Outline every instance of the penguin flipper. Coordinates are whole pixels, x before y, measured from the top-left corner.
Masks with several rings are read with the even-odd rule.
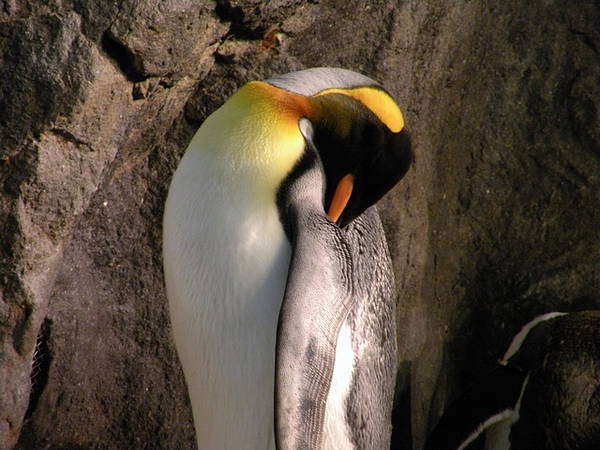
[[[335,362],[336,341],[341,327],[352,305],[351,284],[351,252],[342,230],[328,219],[321,204],[313,202],[306,192],[319,186],[319,181],[313,177],[320,177],[317,165],[303,172],[300,180],[295,180],[292,188],[288,189],[284,209],[288,234],[292,243],[292,253],[286,288],[279,317],[277,336],[275,386],[275,437],[278,448],[293,449],[304,449],[319,448],[322,441],[326,404]]]
[[[526,379],[526,373],[510,366],[501,365],[479,381],[449,406],[428,438],[425,450],[446,450],[463,448],[470,442],[476,438],[488,427],[497,422],[506,418],[512,414],[520,396]]]

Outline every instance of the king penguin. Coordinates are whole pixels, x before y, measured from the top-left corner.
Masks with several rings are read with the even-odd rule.
[[[536,317],[525,325],[516,335],[496,368],[490,373],[479,380],[447,409],[428,439],[426,450],[466,449],[475,439],[485,434],[485,450],[530,450],[534,449],[557,450],[600,449],[600,311],[583,311],[574,313],[550,312]]]
[[[391,416],[396,370],[395,290],[390,257],[375,203],[404,176],[412,161],[412,152],[402,113],[390,94],[371,78],[344,69],[314,68],[246,84],[205,120],[193,138],[174,175],[165,206],[163,236],[164,271],[174,339],[191,400],[198,446],[200,450],[285,449],[382,449],[390,446]]]

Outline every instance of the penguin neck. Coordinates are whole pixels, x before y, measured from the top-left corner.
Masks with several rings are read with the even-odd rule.
[[[226,183],[236,183],[243,186],[243,190],[250,190],[262,200],[273,203],[280,184],[298,161],[304,151],[305,142],[299,127],[299,121],[302,116],[302,111],[295,102],[290,102],[288,95],[281,95],[282,90],[260,82],[252,82],[243,87],[220,108],[208,117],[193,139],[190,147],[199,151],[212,154],[213,158],[222,160]],[[280,95],[273,95],[273,90]]]

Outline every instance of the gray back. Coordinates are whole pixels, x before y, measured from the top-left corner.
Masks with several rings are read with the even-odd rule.
[[[338,68],[313,68],[281,75],[265,80],[267,83],[285,90],[307,96],[313,95],[323,90],[333,88],[350,88],[364,86],[379,86],[379,83],[361,74],[346,69]]]

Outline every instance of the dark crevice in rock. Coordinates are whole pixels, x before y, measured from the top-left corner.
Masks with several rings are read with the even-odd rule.
[[[78,147],[83,146],[87,148],[92,151],[94,150],[90,144],[78,138],[67,130],[60,128],[52,128],[50,131],[57,136],[58,136],[65,140],[74,144]]]
[[[18,284],[17,281],[18,279],[13,270],[12,264],[15,256],[15,244],[19,239],[20,225],[16,217],[13,214],[4,216],[1,223],[3,228],[3,238],[0,242],[0,284],[2,291],[3,297],[7,298],[7,295],[12,294]]]
[[[257,40],[261,40],[266,30],[262,27],[253,28],[246,23],[246,15],[244,11],[241,7],[232,5],[230,1],[226,0],[217,1],[217,3],[215,10],[218,18],[223,22],[230,22],[230,28],[226,35],[227,36],[233,36],[240,39]]]
[[[110,30],[104,32],[101,40],[102,48],[105,52],[117,65],[123,74],[132,82],[141,82],[148,78],[139,68],[140,64],[139,57],[135,55],[132,51],[115,37]]]
[[[42,393],[48,382],[48,376],[50,364],[52,359],[48,343],[51,332],[51,320],[46,318],[43,322],[38,335],[32,363],[31,380],[31,388],[28,406],[25,416],[26,420],[32,416],[37,406]]]
[[[217,50],[214,54],[215,62],[218,64],[231,64],[235,63],[235,55],[231,54],[226,54],[220,53],[217,48]]]
[[[244,13],[241,7],[237,6],[237,7],[232,6],[229,1],[226,0],[222,1],[217,1],[217,5],[215,11],[218,17],[224,22],[241,23],[244,18]]]

